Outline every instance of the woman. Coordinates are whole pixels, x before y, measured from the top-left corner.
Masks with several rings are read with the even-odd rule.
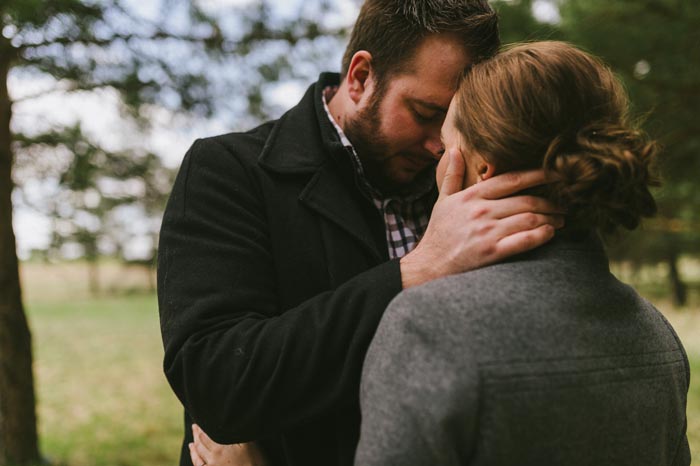
[[[438,165],[437,178],[441,192],[454,192],[465,176],[463,193],[441,198],[432,215],[450,215],[451,205],[469,196],[469,186],[505,171],[544,167],[552,183],[537,193],[557,202],[567,213],[567,227],[550,244],[509,261],[404,291],[388,307],[365,360],[361,393],[362,431],[355,462],[357,466],[426,465],[689,465],[685,410],[689,376],[687,357],[675,333],[656,309],[611,275],[598,235],[638,226],[641,218],[655,214],[656,205],[649,191],[657,147],[629,122],[627,96],[611,71],[593,57],[563,42],[541,42],[514,46],[467,72],[452,102],[442,132],[446,153]],[[199,432],[199,443],[192,447],[194,464],[248,464],[232,457],[243,450],[224,449]]]
[[[419,465],[689,465],[685,410],[689,376],[687,357],[674,331],[654,307],[612,276],[598,235],[638,226],[641,218],[655,213],[656,205],[649,191],[656,146],[629,121],[627,96],[611,71],[593,57],[561,41],[517,45],[474,67],[466,74],[453,100],[441,133],[447,153],[436,170],[442,192],[466,163],[467,187],[502,172],[543,166],[552,182],[538,194],[553,200],[567,212],[567,227],[548,245],[508,261],[403,292],[389,305],[365,359],[361,392],[362,430],[355,464],[364,466]],[[433,216],[449,213],[449,203],[437,203]]]

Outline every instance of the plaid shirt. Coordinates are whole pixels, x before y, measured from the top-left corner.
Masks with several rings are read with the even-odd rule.
[[[327,103],[333,96],[337,90],[338,86],[328,86],[323,93],[323,104],[329,119],[334,126],[343,144],[349,151],[363,194],[369,198],[384,218],[389,257],[393,259],[402,257],[413,250],[425,232],[436,196],[435,177],[430,174],[426,174],[418,179],[411,194],[407,196],[396,196],[384,197],[381,192],[372,186],[366,178],[361,162],[354,148],[330,112]]]

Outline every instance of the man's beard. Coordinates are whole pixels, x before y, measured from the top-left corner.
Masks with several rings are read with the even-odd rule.
[[[391,172],[389,166],[390,158],[407,156],[409,154],[392,154],[388,139],[381,130],[380,108],[384,97],[385,90],[381,86],[373,95],[366,108],[360,111],[354,118],[346,120],[343,130],[353,146],[360,160],[366,178],[372,187],[380,191],[382,195],[404,194],[412,192],[411,186],[420,178],[428,177],[430,180],[434,180],[434,163],[414,176],[413,180],[409,182],[396,180],[396,175]]]
[[[395,191],[401,187],[384,172],[382,161],[389,155],[389,143],[381,132],[380,108],[384,94],[383,89],[378,89],[372,97],[367,107],[359,112],[354,118],[346,120],[343,130],[353,146],[362,164],[365,176],[371,185],[385,194]]]

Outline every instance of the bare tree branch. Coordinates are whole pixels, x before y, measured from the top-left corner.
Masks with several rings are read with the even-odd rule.
[[[16,47],[19,52],[26,50],[39,48],[57,44],[66,46],[75,44],[90,45],[101,47],[105,47],[111,45],[117,41],[121,41],[128,42],[136,39],[140,40],[149,41],[176,39],[186,42],[203,43],[211,39],[211,36],[206,36],[184,35],[174,34],[161,30],[154,34],[148,35],[135,33],[125,34],[115,34],[108,38],[102,39],[91,36],[84,36],[72,38],[70,37],[60,37],[40,42],[22,44]]]

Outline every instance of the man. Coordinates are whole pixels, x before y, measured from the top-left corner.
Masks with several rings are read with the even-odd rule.
[[[545,214],[555,209],[543,200],[525,196],[505,197],[543,181],[541,172],[494,178],[471,192],[443,196],[439,203],[450,202],[449,216],[436,214],[427,224],[436,195],[433,168],[443,149],[438,133],[463,68],[494,53],[498,47],[497,18],[485,0],[367,0],[362,8],[343,62],[343,77],[324,73],[295,107],[279,119],[247,132],[197,141],[185,157],[163,220],[159,258],[159,301],[167,378],[185,408],[186,433],[180,464],[191,464],[188,448],[193,420],[219,444],[257,441],[272,465],[351,465],[359,433],[358,387],[363,358],[386,306],[401,290],[439,277],[471,269],[535,247],[551,238],[561,219]]]

